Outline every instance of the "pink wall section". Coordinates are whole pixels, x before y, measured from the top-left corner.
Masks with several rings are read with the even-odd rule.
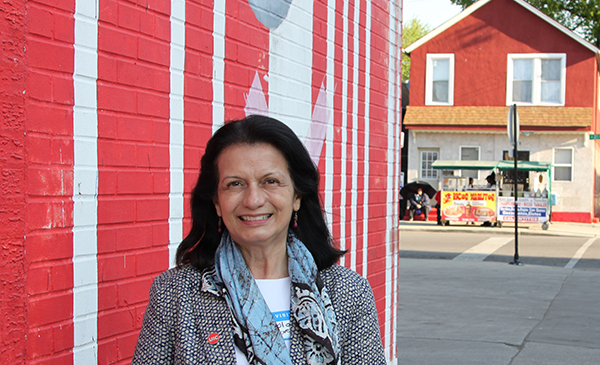
[[[127,364],[131,360],[153,278],[169,267],[170,209],[173,182],[172,139],[172,15],[171,1],[153,0],[140,3],[123,0],[99,0],[97,13],[97,77],[95,83],[96,151],[76,151],[75,109],[78,96],[74,81],[76,70],[76,6],[88,5],[92,10],[97,2],[84,0],[35,0],[0,4],[7,20],[0,23],[4,47],[0,51],[0,93],[3,104],[0,134],[0,238],[3,247],[0,268],[0,364],[73,364],[77,349],[77,294],[85,285],[78,287],[74,232],[77,225],[77,159],[89,152],[97,159],[96,186],[97,220],[94,224],[96,276],[97,310],[93,314],[96,327],[89,339],[98,364]],[[310,78],[301,81],[308,91],[307,100],[287,100],[292,111],[295,103],[309,105],[313,118],[275,115],[300,131],[313,131],[321,151],[316,151],[322,178],[321,193],[331,197],[328,208],[334,240],[349,250],[343,264],[366,276],[373,288],[388,362],[396,360],[397,262],[397,203],[386,199],[397,196],[399,161],[398,135],[400,110],[396,110],[400,87],[392,84],[400,71],[390,65],[390,55],[399,52],[399,34],[393,34],[400,26],[398,4],[385,0],[317,0],[312,3],[312,30],[301,30],[312,36],[310,58],[301,60],[292,55],[277,55],[279,62],[287,57],[310,71]],[[223,86],[225,120],[243,117],[253,96],[261,96],[268,113],[272,103],[272,42],[286,37],[266,28],[255,16],[248,1],[226,1],[224,35],[219,33],[214,1],[188,0],[185,4],[185,34],[182,107],[183,115],[183,236],[190,229],[189,196],[198,174],[200,158],[214,128],[225,121],[215,119],[215,85]],[[222,80],[215,79],[215,52],[222,37],[224,73]]]
[[[593,76],[597,68],[595,54],[534,14],[511,0],[493,0],[412,52],[411,57],[411,106],[423,106],[425,102],[425,76],[426,54],[431,53],[450,53],[455,55],[455,69],[454,106],[506,106],[507,53],[567,53],[566,97],[565,107],[593,107],[594,83]]]

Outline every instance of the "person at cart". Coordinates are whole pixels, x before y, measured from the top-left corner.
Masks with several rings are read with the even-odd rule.
[[[487,185],[488,188],[494,188],[496,184],[496,177],[495,172],[493,172],[485,178]],[[489,221],[487,221],[483,223],[482,222],[481,226],[489,227],[496,226],[496,223],[493,223]]]
[[[418,188],[417,193],[412,196],[409,201],[410,205],[409,209],[410,221],[413,221],[416,210],[420,212],[418,214],[424,213],[424,220],[428,222],[428,216],[431,209],[430,200],[428,195],[423,193],[423,190],[420,188]]]

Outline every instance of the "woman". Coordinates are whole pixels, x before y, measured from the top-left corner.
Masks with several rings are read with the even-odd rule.
[[[250,116],[242,120],[230,122],[218,130],[209,141],[201,161],[201,171],[191,199],[192,229],[179,246],[176,257],[178,267],[162,274],[155,279],[150,291],[150,298],[132,364],[367,364],[385,364],[373,295],[368,282],[353,271],[334,264],[344,252],[333,247],[318,196],[319,175],[305,148],[290,128],[275,119],[262,116]]]

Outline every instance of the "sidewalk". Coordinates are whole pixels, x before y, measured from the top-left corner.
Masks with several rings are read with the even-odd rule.
[[[504,263],[414,259],[400,259],[398,338],[398,364],[438,365],[495,364],[501,365],[542,364],[598,364],[600,357],[600,271],[570,269],[532,265],[515,266]]]
[[[515,230],[514,223],[504,223],[501,228],[497,227],[482,227],[480,223],[472,225],[460,222],[453,222],[448,226],[443,226],[437,225],[436,221],[413,221],[399,220],[399,230],[404,231],[415,230],[444,232],[442,231],[488,233],[492,232],[498,234],[510,234],[514,235]],[[554,222],[549,224],[548,230],[543,230],[542,224],[518,223],[518,232],[522,235],[529,235],[533,234],[538,235],[569,236],[590,236],[588,237],[600,236],[600,224],[571,223],[569,222]]]

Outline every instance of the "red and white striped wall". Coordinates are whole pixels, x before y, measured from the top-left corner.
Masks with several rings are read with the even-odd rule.
[[[143,316],[150,284],[156,275],[174,265],[176,247],[190,227],[189,195],[197,177],[200,158],[207,140],[224,121],[255,113],[267,114],[286,122],[303,140],[322,174],[322,195],[328,223],[338,245],[349,252],[340,263],[364,275],[373,287],[388,364],[396,364],[396,315],[398,308],[397,203],[400,162],[400,63],[401,1],[353,0],[277,1],[290,6],[267,11],[262,8],[275,0],[150,0],[143,3],[120,0],[31,1],[21,8],[28,27],[19,28],[27,45],[24,73],[29,77],[24,94],[25,167],[23,196],[28,205],[23,214],[23,255],[14,254],[14,260],[23,262],[27,282],[23,294],[27,299],[19,329],[26,335],[25,355],[4,363],[129,364]]]

